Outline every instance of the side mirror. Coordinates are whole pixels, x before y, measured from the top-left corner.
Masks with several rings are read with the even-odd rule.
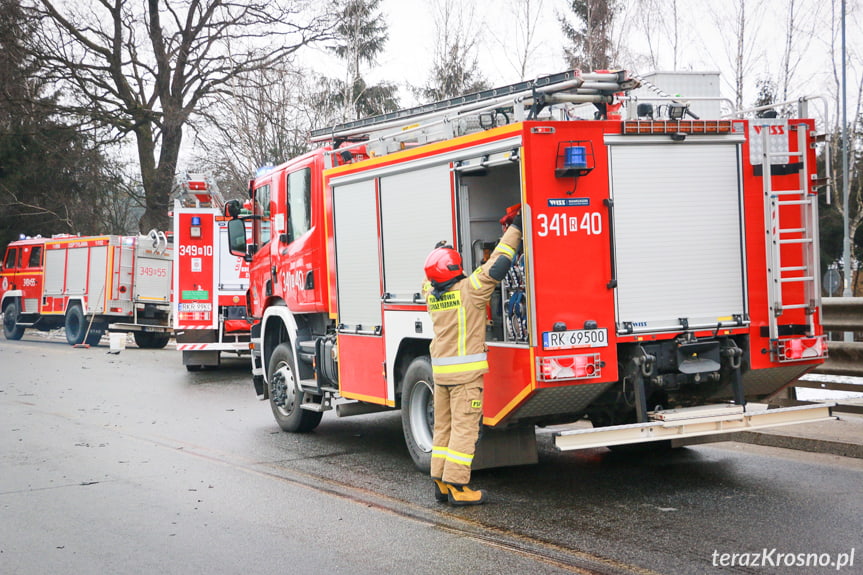
[[[239,200],[233,199],[235,200],[230,200],[225,203],[225,211],[224,215],[234,219],[239,217],[240,211],[240,205]]]
[[[247,249],[246,226],[243,220],[235,218],[227,221],[228,243],[229,250],[232,255],[245,258],[248,254]]]

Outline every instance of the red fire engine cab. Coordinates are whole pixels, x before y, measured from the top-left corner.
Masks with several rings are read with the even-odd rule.
[[[105,331],[132,332],[138,346],[144,348],[163,348],[170,340],[171,272],[171,247],[164,233],[152,231],[149,235],[131,236],[58,236],[51,238],[33,238],[11,242],[7,248],[0,277],[0,307],[3,311],[4,336],[10,340],[21,339],[27,327],[43,331],[64,327],[67,341],[72,345],[97,345]]]
[[[220,366],[222,353],[249,354],[250,325],[246,313],[246,292],[248,288],[248,264],[241,258],[231,255],[227,248],[227,219],[224,215],[224,200],[215,185],[202,175],[188,174],[180,178],[176,187],[173,217],[175,239],[173,285],[175,304],[173,319],[177,350],[182,353],[182,361],[188,371]]]
[[[259,398],[268,399],[276,420],[287,432],[311,431],[334,405],[339,416],[400,408],[407,447],[418,467],[426,469],[431,458],[433,377],[428,353],[433,330],[421,293],[424,258],[440,239],[458,248],[467,269],[480,265],[501,234],[499,219],[510,205],[521,203],[524,220],[524,247],[491,302],[486,336],[490,371],[485,378],[483,431],[474,468],[537,461],[535,426],[591,421],[593,428],[563,426],[553,433],[560,450],[682,439],[830,417],[825,406],[777,408],[767,398],[824,360],[827,348],[821,324],[813,119],[692,118],[684,100],[656,97],[653,104],[626,95],[639,84],[624,72],[581,73],[573,71],[312,132],[321,148],[287,162],[251,182],[253,234],[248,246],[243,219],[229,221],[230,248],[251,262],[248,310],[259,322],[252,331],[252,376]]]

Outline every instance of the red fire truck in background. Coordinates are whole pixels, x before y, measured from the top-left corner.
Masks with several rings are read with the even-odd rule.
[[[174,255],[174,290],[175,304],[173,323],[178,350],[182,352],[182,360],[188,371],[196,371],[208,366],[214,367],[220,365],[221,353],[249,354],[250,325],[246,315],[246,294],[249,274],[248,265],[242,258],[231,255],[227,248],[227,219],[224,215],[224,202],[220,193],[205,177],[198,175],[185,175],[176,188],[173,216],[175,248]]]
[[[172,249],[164,233],[152,231],[149,235],[133,236],[59,236],[51,238],[29,238],[10,243],[6,250],[0,282],[0,307],[3,311],[4,334],[7,339],[16,340],[22,337],[26,327],[46,331],[64,326],[67,340],[72,345],[97,345],[105,331],[133,332],[136,343],[143,348],[163,348],[170,339],[171,283]]]
[[[815,130],[802,99],[798,118],[726,117],[698,118],[680,97],[631,97],[639,82],[623,72],[580,73],[573,71],[312,132],[320,148],[256,177],[249,186],[255,215],[228,222],[230,248],[250,262],[249,315],[261,321],[252,328],[252,377],[259,398],[268,399],[276,421],[288,432],[315,429],[327,409],[345,415],[400,408],[407,447],[418,467],[428,469],[431,448],[433,376],[428,352],[433,329],[420,293],[425,257],[440,239],[458,248],[468,271],[479,264],[502,232],[498,220],[510,205],[521,203],[524,220],[523,251],[491,302],[486,338],[490,371],[485,378],[484,425],[474,468],[536,462],[535,427],[589,419],[594,429],[561,427],[553,435],[560,450],[676,440],[830,417],[827,406],[776,407],[767,398],[824,360],[827,345],[820,321]],[[254,225],[250,243],[245,236],[248,220]],[[237,217],[240,204],[233,202],[227,211]]]

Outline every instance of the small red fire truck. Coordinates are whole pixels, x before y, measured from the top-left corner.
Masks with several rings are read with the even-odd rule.
[[[580,73],[573,71],[312,132],[321,148],[285,163],[249,183],[254,210],[252,239],[248,246],[243,219],[229,221],[230,248],[251,262],[248,310],[259,322],[252,330],[252,376],[259,398],[268,399],[276,420],[287,432],[311,431],[334,405],[339,416],[400,408],[407,447],[418,467],[428,469],[431,448],[433,376],[428,352],[433,329],[420,292],[425,257],[440,239],[458,248],[468,271],[481,263],[502,232],[498,221],[509,206],[520,203],[524,220],[523,250],[490,304],[487,334],[489,372],[484,380],[484,429],[474,468],[536,462],[535,427],[589,420],[594,428],[562,426],[553,433],[560,450],[676,440],[830,417],[826,406],[776,407],[766,399],[826,358],[826,342],[820,322],[814,120],[757,117],[695,118],[681,97],[636,98],[626,95],[640,83],[623,72]]]
[[[26,328],[47,331],[64,326],[67,340],[71,345],[85,344],[96,345],[105,331],[132,332],[139,348],[163,348],[170,339],[171,273],[171,247],[164,233],[152,231],[149,235],[133,236],[64,236],[24,239],[10,243],[6,250],[0,282],[0,307],[3,311],[4,335],[9,340],[21,339]]]
[[[182,360],[188,371],[196,371],[208,366],[214,367],[220,365],[221,353],[249,354],[250,325],[246,315],[246,294],[249,274],[248,265],[242,258],[231,255],[227,248],[227,219],[224,215],[224,203],[221,195],[212,183],[201,175],[185,175],[177,186],[173,215],[175,244],[174,259],[174,290],[175,304],[173,323],[178,350],[182,352]]]

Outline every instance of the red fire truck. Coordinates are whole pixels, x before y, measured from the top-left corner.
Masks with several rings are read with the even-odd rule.
[[[824,360],[826,345],[821,323],[813,119],[692,118],[686,102],[665,97],[635,102],[627,93],[639,84],[624,72],[581,73],[573,71],[313,132],[321,148],[285,163],[249,183],[254,212],[252,239],[247,247],[243,219],[229,222],[230,248],[251,262],[249,310],[260,322],[253,330],[252,376],[259,398],[268,399],[277,422],[285,431],[309,432],[334,405],[339,416],[400,408],[407,447],[418,468],[429,468],[433,413],[429,348],[433,329],[420,292],[425,257],[440,239],[459,249],[467,270],[479,265],[502,233],[498,220],[510,205],[521,203],[524,220],[523,250],[492,300],[486,337],[490,370],[485,379],[484,426],[474,468],[536,462],[536,426],[559,424],[553,439],[560,450],[676,440],[830,417],[826,406],[776,407],[767,398]],[[594,427],[563,425],[587,418]]]
[[[27,327],[46,331],[64,326],[67,340],[72,345],[97,345],[105,331],[133,332],[136,343],[142,348],[163,348],[170,339],[171,273],[171,247],[165,235],[154,231],[148,235],[134,236],[62,236],[19,240],[9,244],[4,260],[0,296],[5,338],[12,340],[20,339]]]
[[[249,354],[250,325],[246,315],[246,294],[249,274],[248,265],[243,259],[230,254],[227,248],[227,219],[224,215],[223,199],[213,184],[201,175],[187,175],[178,183],[173,214],[175,246],[174,259],[174,287],[175,305],[173,323],[178,350],[182,352],[183,363],[189,371],[196,371],[208,366],[220,366],[221,353]]]

